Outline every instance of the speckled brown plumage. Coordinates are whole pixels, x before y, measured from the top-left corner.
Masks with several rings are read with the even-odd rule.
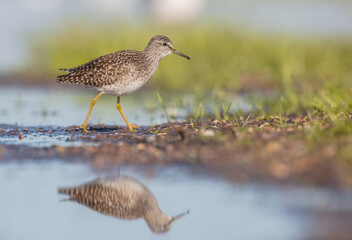
[[[97,58],[87,63],[82,65],[75,68],[67,69],[60,69],[71,73],[64,75],[58,76],[58,82],[70,83],[84,85],[92,87],[101,87],[105,85],[110,85],[116,82],[122,82],[125,76],[127,76],[133,68],[132,64],[140,65],[139,61],[140,62],[146,61],[145,56],[136,51],[130,50],[126,50],[108,54]]]
[[[64,69],[59,69],[70,73],[64,75],[58,76],[56,80],[60,83],[70,83],[88,86],[105,93],[118,96],[127,94],[138,89],[151,79],[157,68],[160,60],[167,55],[171,53],[175,53],[180,55],[189,59],[187,56],[173,49],[170,39],[165,36],[157,35],[151,39],[144,51],[124,50],[101,56],[87,63],[74,68]],[[134,83],[137,86],[130,89],[129,85],[133,85]],[[114,89],[112,92],[110,87],[112,85]],[[123,90],[125,87],[126,91]]]
[[[131,219],[144,218],[150,228],[153,232],[160,233],[168,231],[171,227],[173,221],[177,218],[169,217],[161,211],[155,198],[151,192],[141,183],[135,179],[127,176],[122,176],[111,180],[104,180],[100,178],[91,182],[76,187],[68,188],[59,188],[59,193],[69,195],[69,200],[78,202],[103,214],[116,217],[123,219]]]
[[[160,61],[164,57],[172,53],[190,59],[188,56],[174,49],[169,38],[161,35],[157,35],[150,40],[146,48],[142,51],[128,50],[124,50],[102,56],[95,59],[87,63],[74,68],[64,69],[59,69],[69,73],[57,77],[57,82],[62,83],[69,83],[83,85],[98,90],[99,94],[92,100],[85,122],[80,127],[84,133],[88,133],[86,127],[94,104],[101,95],[106,94],[117,96],[117,103],[116,107],[125,121],[129,129],[129,132],[135,132],[135,131],[123,113],[120,103],[120,96],[127,95],[136,91],[146,84],[152,77],[156,71]]]

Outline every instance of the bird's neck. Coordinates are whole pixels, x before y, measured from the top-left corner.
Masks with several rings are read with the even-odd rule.
[[[159,208],[158,208],[147,212],[144,217],[145,220],[152,231],[155,231],[158,226],[167,220],[169,220],[169,217],[162,212]]]
[[[158,62],[163,58],[166,56],[165,53],[157,51],[157,50],[153,48],[148,45],[143,52],[144,52],[145,55],[148,60],[154,62]]]

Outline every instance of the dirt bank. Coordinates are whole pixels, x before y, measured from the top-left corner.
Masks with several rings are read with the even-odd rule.
[[[105,163],[138,164],[197,164],[206,166],[228,178],[237,182],[266,182],[328,186],[335,187],[350,187],[352,183],[352,165],[349,161],[339,160],[340,143],[312,145],[304,135],[305,128],[310,124],[308,120],[300,118],[285,118],[285,126],[281,125],[278,117],[266,120],[247,120],[242,119],[237,122],[230,122],[215,120],[209,120],[196,123],[187,122],[169,123],[152,127],[136,127],[137,133],[129,133],[126,127],[122,127],[98,125],[91,126],[87,135],[74,127],[62,128],[47,127],[43,128],[28,127],[24,128],[4,125],[0,125],[0,141],[4,143],[10,137],[18,139],[17,143],[4,144],[0,145],[0,160],[5,161],[13,160],[24,161],[28,159],[45,160],[53,158],[68,161],[82,161],[87,162],[98,168]],[[25,143],[26,138],[34,138],[44,136],[50,139],[60,136],[61,141],[44,147],[32,145]],[[61,144],[63,140],[65,144]]]

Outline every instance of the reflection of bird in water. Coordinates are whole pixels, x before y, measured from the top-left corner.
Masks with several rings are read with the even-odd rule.
[[[179,218],[189,213],[189,211],[178,215],[174,217],[170,217],[166,215],[161,211],[155,198],[148,188],[135,179],[127,176],[120,176],[111,180],[106,180],[99,178],[93,181],[76,187],[68,188],[59,188],[59,193],[66,194],[70,196],[68,200],[75,201],[93,209],[103,214],[125,219],[131,219],[144,218],[151,230],[156,233],[163,233],[168,231],[172,227],[172,223]]]

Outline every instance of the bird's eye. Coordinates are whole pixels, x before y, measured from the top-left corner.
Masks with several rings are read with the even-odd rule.
[[[167,46],[167,43],[165,42],[161,45],[166,46]]]

